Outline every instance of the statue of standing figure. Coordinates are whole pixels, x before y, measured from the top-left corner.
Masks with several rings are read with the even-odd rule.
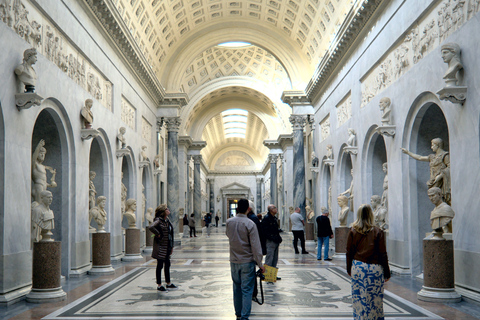
[[[34,93],[37,79],[37,76],[33,66],[37,61],[37,52],[35,48],[31,48],[24,51],[23,56],[24,56],[22,64],[17,66],[14,71],[18,77],[20,81],[24,84],[25,89],[24,93]]]
[[[145,145],[144,144],[141,148],[142,152],[141,150],[140,157],[140,161],[144,161],[149,162],[149,159],[146,152],[147,146]]]
[[[121,174],[121,211],[122,217],[125,213],[126,207],[127,193],[127,189],[123,182],[123,171]]]
[[[32,193],[33,200],[39,202],[41,201],[41,192],[46,191],[48,186],[52,188],[57,187],[55,180],[56,170],[49,166],[43,165],[47,150],[44,148],[45,142],[42,138],[39,142],[32,156],[32,178],[33,182]],[[49,184],[47,181],[47,175],[46,170],[50,171],[52,176]]]
[[[106,197],[104,196],[99,196],[96,201],[97,202],[97,206],[95,206],[89,210],[89,216],[94,219],[98,226],[97,231],[98,233],[102,233],[105,232],[104,226],[106,222],[107,218],[107,214],[105,209],[106,203]]]
[[[95,207],[95,200],[97,192],[93,181],[95,179],[96,175],[97,174],[93,171],[90,171],[89,178],[89,209]]]
[[[38,242],[55,241],[51,238],[52,234],[51,230],[55,229],[54,228],[54,213],[50,208],[53,198],[52,194],[49,190],[45,190],[40,193],[40,201],[32,203],[32,237],[34,242]]]
[[[119,134],[117,135],[117,139],[119,142],[121,150],[126,148],[126,140],[125,136],[124,136],[126,132],[126,128],[124,127],[120,127],[119,132]]]
[[[349,128],[348,130],[349,138],[347,140],[347,146],[349,147],[353,147],[357,146],[356,134],[354,129],[353,128]]]
[[[375,225],[385,231],[387,223],[386,221],[387,217],[387,213],[385,209],[381,204],[381,200],[380,196],[374,194],[371,198],[371,205],[373,213],[374,213]]]
[[[428,195],[431,201],[435,206],[434,210],[431,213],[430,218],[431,226],[433,230],[432,234],[434,239],[443,239],[443,232],[452,233],[452,221],[455,215],[455,213],[452,208],[448,204],[443,201],[442,196],[442,190],[437,187],[433,187],[428,190]]]
[[[145,194],[145,188],[143,184],[142,185],[142,207],[141,220],[142,226],[144,223],[144,215],[146,211],[146,204],[147,202]]]
[[[388,165],[386,161],[382,166],[383,171],[385,174],[383,185],[383,192],[381,198],[381,206],[384,207],[387,212],[388,212]]]
[[[314,151],[312,151],[311,156],[311,161],[312,167],[318,167],[319,161],[319,160]]]
[[[451,205],[450,163],[449,152],[443,150],[444,146],[443,140],[440,138],[431,139],[431,148],[434,153],[427,156],[423,156],[415,154],[403,148],[400,150],[416,160],[421,161],[429,162],[430,166],[430,178],[427,182],[428,188],[436,187],[441,188],[443,199],[448,205]]]
[[[350,210],[353,211],[354,211],[354,188],[353,169],[351,169],[352,180],[349,188],[340,194],[340,195],[344,195],[349,194],[348,200],[349,199],[350,201]]]
[[[93,100],[91,99],[86,99],[85,101],[85,105],[81,110],[82,124],[82,128],[85,129],[91,129],[94,117],[93,116],[93,111],[92,113],[91,109],[93,106]]]
[[[328,160],[333,160],[334,157],[333,152],[333,146],[330,144],[329,143],[326,147],[327,150],[326,157]]]

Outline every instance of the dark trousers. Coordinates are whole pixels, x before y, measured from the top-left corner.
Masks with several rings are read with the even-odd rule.
[[[298,239],[300,239],[301,244],[302,252],[306,252],[305,246],[305,242],[304,231],[302,230],[294,230],[296,231],[292,231],[294,237],[293,242],[293,246],[295,250],[296,254],[297,253],[299,252],[297,247],[298,243]]]
[[[170,265],[171,267],[170,257],[168,257],[164,260],[158,259],[157,260],[156,274],[157,284],[161,285],[162,284],[161,277],[161,272],[164,267],[164,271],[165,279],[166,283],[170,283]]]
[[[192,237],[192,232],[193,230],[193,235],[196,236],[196,232],[195,227],[190,227],[190,237]]]

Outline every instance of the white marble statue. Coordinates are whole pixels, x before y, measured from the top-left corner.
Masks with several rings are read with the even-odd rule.
[[[349,206],[348,205],[348,199],[347,197],[343,195],[339,195],[337,198],[337,202],[340,207],[340,211],[339,214],[338,219],[340,223],[340,227],[346,227],[347,225],[348,214],[350,210]]]
[[[459,81],[458,73],[463,67],[460,56],[461,50],[458,44],[454,43],[448,43],[441,46],[441,51],[442,57],[444,62],[448,64],[448,68],[443,78],[444,80],[445,78],[446,86],[454,86],[458,85],[458,79]]]
[[[123,182],[123,171],[121,174],[121,210],[122,216],[125,212],[126,207],[127,193],[127,189]]]
[[[91,110],[93,106],[93,100],[91,99],[86,99],[85,102],[85,106],[82,107],[80,112],[82,120],[82,128],[85,129],[91,129],[92,127],[93,119],[94,119],[92,110]]]
[[[140,153],[140,161],[145,162],[149,162],[149,158],[148,158],[146,150],[147,148],[146,144],[145,146],[144,144],[141,148],[142,151]]]
[[[318,167],[319,161],[319,160],[314,151],[312,151],[311,156],[311,161],[312,167]]]
[[[311,207],[307,205],[305,208],[307,220],[307,222],[312,222],[313,217],[314,219],[315,213],[311,208]]]
[[[95,200],[97,192],[93,181],[95,179],[96,175],[97,174],[93,171],[90,171],[89,176],[89,209],[93,208],[95,205]]]
[[[120,127],[119,132],[119,134],[117,135],[117,139],[119,142],[121,150],[126,148],[126,140],[125,136],[124,136],[126,132],[126,128],[124,127]]]
[[[104,226],[107,220],[107,214],[105,209],[106,203],[106,197],[104,196],[99,196],[96,201],[97,202],[97,206],[95,206],[89,210],[89,216],[94,219],[98,226],[97,228],[97,232],[100,233],[105,232],[105,230]]]
[[[20,81],[24,84],[25,88],[25,93],[34,93],[36,84],[37,78],[36,72],[32,66],[37,62],[37,52],[35,48],[31,48],[24,51],[24,55],[23,62],[15,68],[14,72],[18,77]]]
[[[430,219],[432,229],[434,238],[438,238],[443,239],[442,234],[445,232],[452,233],[452,221],[455,215],[455,213],[449,205],[443,201],[442,196],[442,190],[437,187],[433,187],[428,190],[428,195],[431,201],[435,206],[434,210],[431,212]]]
[[[53,241],[51,232],[54,228],[54,213],[50,208],[53,198],[52,194],[49,190],[45,190],[40,193],[40,201],[32,203],[32,235],[33,241],[38,242]]]
[[[291,215],[294,211],[294,207],[292,206],[290,206],[289,209],[289,214]]]
[[[385,231],[387,222],[386,221],[387,217],[387,213],[385,209],[386,208],[382,206],[381,201],[381,197],[377,195],[373,195],[371,198],[371,205],[373,213],[374,213],[375,225]]]
[[[142,185],[142,205],[141,222],[143,226],[144,220],[144,215],[146,211],[146,206],[147,202],[145,194],[145,188],[143,184]]]
[[[383,206],[388,213],[388,165],[385,161],[382,166],[383,171],[385,174],[383,185],[383,192],[381,198],[381,206]]]
[[[350,210],[353,211],[354,207],[354,181],[353,177],[354,177],[353,173],[353,169],[351,169],[352,180],[351,181],[350,187],[346,190],[344,192],[340,193],[340,195],[344,195],[349,194],[349,196],[348,198],[350,202]]]
[[[136,200],[131,198],[126,201],[126,210],[124,214],[124,215],[128,222],[128,227],[131,228],[136,228],[136,216],[137,202]]]
[[[149,226],[152,222],[153,224],[154,216],[154,209],[150,207],[151,208],[147,208],[145,216],[145,218]]]
[[[328,191],[328,196],[327,203],[329,210],[332,210],[332,182],[330,182],[330,185]]]
[[[385,97],[381,99],[379,103],[380,110],[382,111],[382,115],[381,119],[382,125],[391,125],[391,99],[387,97]]]
[[[158,155],[155,155],[153,162],[154,166],[155,171],[156,170],[160,168],[160,155],[156,154]]]
[[[41,202],[40,196],[41,192],[47,190],[47,186],[52,188],[57,187],[55,180],[56,170],[49,166],[42,165],[45,159],[46,149],[44,148],[45,142],[42,138],[39,142],[32,156],[32,182],[33,180],[32,193],[33,201]],[[52,176],[49,184],[47,181],[47,175],[46,170],[50,171]]]
[[[333,146],[330,144],[329,144],[326,146],[327,150],[326,156],[328,160],[333,160],[334,157],[333,152]]]
[[[347,146],[352,147],[358,146],[357,145],[356,134],[354,129],[353,128],[349,128],[348,130],[349,138],[347,140]]]
[[[180,208],[178,212],[179,221],[181,221],[183,218],[185,214],[185,210],[184,208]]]
[[[441,188],[444,201],[451,206],[451,195],[450,172],[450,164],[449,153],[443,149],[443,140],[439,138],[431,139],[431,148],[434,153],[427,156],[423,156],[415,154],[403,148],[400,150],[416,160],[428,162],[430,163],[430,178],[427,182],[428,188],[437,187]]]

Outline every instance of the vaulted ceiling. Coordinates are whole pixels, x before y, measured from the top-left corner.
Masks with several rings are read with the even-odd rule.
[[[205,140],[208,146],[201,151],[206,162],[212,170],[216,160],[233,147],[242,150],[257,163],[263,164],[269,151],[263,145],[264,139],[277,139],[278,135],[291,132],[291,126],[287,119],[292,110],[279,99],[284,90],[304,90],[311,79],[319,63],[333,42],[345,18],[357,1],[347,0],[109,0],[123,21],[118,21],[127,28],[166,92],[185,92],[189,98],[189,104],[181,109],[182,134],[190,135],[194,140]],[[245,138],[227,138],[221,113],[230,109],[240,109],[248,112]],[[220,46],[231,41],[242,41],[248,44],[231,47]]]

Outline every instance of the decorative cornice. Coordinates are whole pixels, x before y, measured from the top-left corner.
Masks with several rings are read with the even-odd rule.
[[[279,149],[280,147],[280,145],[277,140],[264,140],[263,142],[264,146],[270,149],[270,150],[275,149]]]
[[[92,11],[101,25],[116,47],[119,55],[124,58],[125,65],[129,66],[132,73],[136,75],[146,92],[148,92],[157,105],[160,105],[165,96],[165,92],[162,85],[153,71],[138,45],[135,41],[133,36],[128,29],[115,7],[114,3],[110,0],[83,0]]]
[[[169,132],[173,131],[178,132],[181,124],[181,120],[180,117],[164,117],[164,119],[166,126],[168,132]]]
[[[309,100],[315,101],[317,97],[338,65],[349,49],[363,30],[371,17],[384,0],[365,0],[363,1],[358,1],[358,5],[352,7],[340,28],[336,42],[332,43],[330,48],[321,61],[314,75],[307,86],[306,90],[306,94]]]
[[[303,130],[305,127],[307,120],[307,116],[305,115],[292,115],[289,117],[289,121],[291,122],[293,129],[294,130]]]
[[[163,100],[160,104],[160,107],[166,107],[170,108],[173,107],[177,107],[180,109],[186,105],[188,104],[189,100],[188,96],[186,93],[180,92],[176,92],[178,93],[165,93]]]
[[[293,108],[294,105],[311,105],[311,101],[310,100],[304,91],[294,90],[291,91],[285,91],[282,93],[281,100],[288,105]]]
[[[288,146],[293,146],[293,136],[290,134],[282,134],[278,136],[278,141],[280,145],[282,150],[286,150],[284,149]]]
[[[192,143],[190,147],[189,146],[189,150],[200,150],[207,146],[207,142],[205,141],[192,141]]]

